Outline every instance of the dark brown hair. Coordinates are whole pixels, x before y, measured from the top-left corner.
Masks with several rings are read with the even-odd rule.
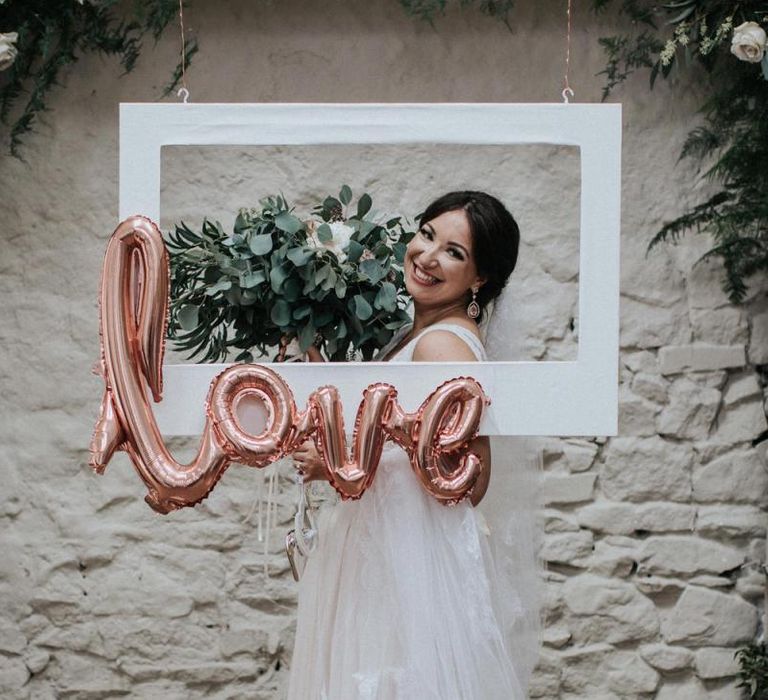
[[[461,209],[465,211],[469,223],[473,244],[473,251],[478,274],[487,280],[477,293],[477,301],[481,309],[481,315],[477,320],[482,320],[485,306],[501,293],[516,265],[519,249],[520,233],[518,224],[502,202],[493,196],[481,191],[452,191],[433,201],[424,212],[416,217],[420,226],[436,218],[446,212]]]

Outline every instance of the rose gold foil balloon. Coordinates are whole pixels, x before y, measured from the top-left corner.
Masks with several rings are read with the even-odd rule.
[[[256,466],[263,466],[281,457],[308,424],[304,417],[297,415],[290,390],[280,377],[266,368],[241,365],[225,370],[213,380],[206,403],[207,417],[200,446],[194,459],[188,464],[180,464],[170,454],[159,431],[145,387],[149,385],[154,401],[162,400],[162,365],[167,317],[169,278],[168,255],[159,230],[148,218],[136,216],[121,222],[108,243],[101,280],[100,313],[101,359],[99,371],[106,385],[90,447],[90,465],[101,474],[116,450],[126,450],[149,492],[145,499],[155,510],[164,513],[199,502],[207,496],[231,461],[238,459]],[[241,392],[254,392],[266,403],[270,421],[263,435],[251,436],[240,430],[234,417],[233,406]]]
[[[310,398],[310,403],[316,428],[314,439],[323,462],[330,482],[343,499],[358,499],[372,482],[387,438],[384,427],[387,411],[397,394],[393,386],[386,384],[372,384],[364,391],[363,400],[359,407],[354,428],[352,458],[348,459],[341,401],[336,387],[326,386],[314,391]]]
[[[312,434],[325,465],[329,481],[344,499],[359,499],[373,481],[386,439],[394,440],[408,452],[413,469],[428,492],[443,503],[452,504],[469,495],[483,467],[478,456],[468,451],[469,442],[476,436],[486,397],[476,380],[464,377],[451,380],[438,387],[413,415],[400,408],[394,386],[382,383],[371,384],[364,392],[355,422],[351,458],[347,451],[341,400],[335,387],[325,385],[310,395],[306,412],[298,413],[290,388],[278,374],[262,365],[234,365],[214,377],[205,402],[206,420],[198,453],[188,465],[177,462],[166,448],[154,416],[147,389],[155,402],[162,400],[162,366],[167,325],[169,282],[169,257],[158,228],[147,218],[135,215],[119,225],[108,242],[102,273],[100,296],[100,358],[93,371],[104,379],[105,389],[90,446],[90,465],[101,474],[116,450],[126,451],[149,491],[145,501],[161,513],[196,504],[207,496],[232,461],[260,468],[292,452]],[[268,417],[263,432],[253,436],[238,421],[238,403],[247,397],[262,401]]]
[[[483,466],[479,456],[469,451],[469,444],[477,435],[484,406],[489,402],[479,383],[472,378],[462,377],[444,382],[424,401],[415,414],[404,414],[399,407],[392,413],[387,431],[409,454],[413,470],[427,491],[444,504],[452,505],[469,496],[482,470]]]

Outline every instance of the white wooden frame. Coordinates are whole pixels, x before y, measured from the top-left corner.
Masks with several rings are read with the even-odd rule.
[[[376,380],[396,385],[401,406],[413,411],[441,381],[466,374],[477,378],[493,401],[482,422],[481,433],[512,435],[616,435],[618,419],[619,256],[621,160],[621,104],[377,103],[347,104],[269,103],[265,104],[120,104],[120,220],[138,213],[160,222],[161,147],[167,145],[265,145],[437,143],[502,145],[540,143],[579,146],[581,154],[581,195],[579,291],[579,347],[576,361],[457,363],[334,363],[321,366],[302,363],[271,365],[290,383],[300,409],[311,391],[323,383],[337,386],[343,398],[346,425],[351,426],[364,388]],[[165,365],[165,399],[154,408],[163,434],[194,435],[203,431],[203,403],[210,382],[226,365]]]

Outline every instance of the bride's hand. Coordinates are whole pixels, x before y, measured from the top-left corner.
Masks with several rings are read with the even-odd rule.
[[[319,454],[313,441],[309,438],[292,454],[297,469],[304,475],[304,481],[324,480],[328,479],[325,466]]]
[[[315,345],[311,345],[306,352],[307,357],[309,362],[326,362],[320,351]]]

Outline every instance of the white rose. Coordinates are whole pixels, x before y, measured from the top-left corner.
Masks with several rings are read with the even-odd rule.
[[[731,51],[739,60],[755,63],[760,62],[763,58],[766,45],[766,31],[754,21],[749,21],[743,23],[734,29],[732,40]]]
[[[18,54],[18,51],[14,44],[18,39],[18,32],[12,32],[10,33],[0,33],[0,71],[10,68],[14,62]]]
[[[332,238],[326,242],[321,242],[317,234],[317,225],[309,225],[310,234],[307,241],[314,247],[318,248],[323,247],[332,252],[336,255],[340,262],[346,261],[346,254],[344,250],[351,240],[351,236],[355,233],[355,229],[340,221],[337,221],[327,224],[331,230]]]

